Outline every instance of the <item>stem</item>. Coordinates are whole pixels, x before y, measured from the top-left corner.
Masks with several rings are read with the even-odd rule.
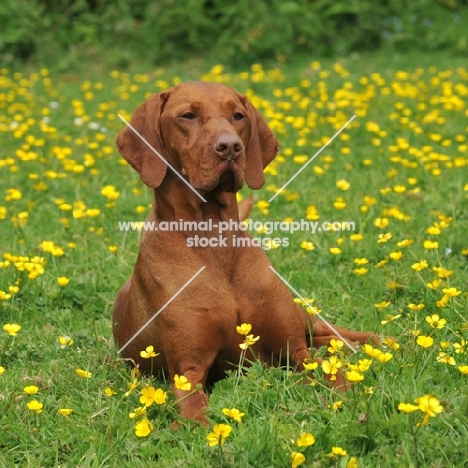
[[[238,365],[237,368],[237,372],[234,387],[234,396],[236,396],[239,382],[240,378],[241,370],[241,366],[242,368],[244,361],[246,352],[247,351],[242,349],[241,352]]]
[[[218,450],[217,454],[218,462],[218,467],[221,467],[222,448],[221,442],[222,438],[223,437],[219,436],[218,445]]]
[[[370,412],[370,397],[372,396],[369,396],[366,401],[366,407],[367,413],[366,426],[365,431],[367,436],[369,436],[369,430]]]
[[[421,464],[420,464],[418,452],[417,437],[417,433],[420,426],[418,427],[416,431],[414,431],[414,427],[411,423],[410,428],[411,426],[411,434],[412,434],[414,450],[415,454],[415,458],[416,468],[421,468]]]
[[[353,393],[354,405],[352,412],[352,419],[354,419],[357,406],[358,402],[357,401],[357,397],[355,387],[352,383],[351,385],[352,393]]]

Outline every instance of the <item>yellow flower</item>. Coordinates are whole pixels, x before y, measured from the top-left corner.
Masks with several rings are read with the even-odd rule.
[[[467,375],[468,375],[468,365],[462,365],[458,367],[458,368],[462,374]]]
[[[20,190],[13,188],[6,190],[7,194],[4,199],[7,201],[18,200],[22,198],[22,194]]]
[[[64,250],[60,247],[56,246],[53,241],[45,241],[45,240],[41,242],[39,246],[46,252],[51,253],[55,256],[60,256],[64,255]]]
[[[438,247],[438,243],[437,241],[425,240],[423,244],[423,246],[426,250],[437,249]]]
[[[433,267],[432,270],[437,273],[438,277],[441,278],[447,278],[453,275],[453,270],[451,270],[441,267]]]
[[[336,187],[340,189],[341,190],[345,191],[349,189],[351,185],[349,182],[343,179],[341,179],[336,182]]]
[[[58,414],[64,416],[69,416],[73,411],[73,409],[67,408],[61,408],[58,410]]]
[[[356,382],[364,380],[364,375],[356,371],[353,370],[351,371],[346,372],[346,378],[351,382]]]
[[[34,411],[38,414],[40,414],[43,410],[43,404],[36,400],[33,400],[27,403],[28,410]]]
[[[336,356],[332,355],[329,359],[330,360],[323,360],[322,365],[323,372],[327,374],[335,375],[342,366],[343,364]]]
[[[138,387],[139,383],[136,377],[132,380],[133,381],[128,383],[129,390],[124,394],[127,398],[133,391],[134,390]]]
[[[157,388],[154,395],[154,400],[156,404],[160,405],[165,403],[167,398],[167,392],[163,391],[161,388]]]
[[[271,239],[267,238],[263,240],[263,245],[265,250],[274,250],[278,248],[281,244],[273,239]]]
[[[4,331],[10,335],[11,336],[16,336],[19,331],[20,331],[22,327],[20,325],[16,324],[5,324],[3,327]]]
[[[390,301],[383,301],[381,302],[373,305],[376,307],[379,308],[384,308],[388,307],[391,303]]]
[[[407,307],[412,310],[417,311],[418,311],[424,308],[425,306],[423,303],[419,304],[410,303]]]
[[[73,344],[74,343],[72,338],[68,336],[59,336],[59,341],[61,348],[64,348],[68,346],[72,346]]]
[[[39,390],[39,388],[37,386],[33,385],[29,386],[23,388],[24,392],[30,395],[36,394]]]
[[[330,342],[330,346],[328,347],[328,351],[333,354],[339,352],[344,345],[343,341],[335,339],[331,339]]]
[[[462,291],[458,290],[454,287],[449,287],[451,288],[443,288],[442,291],[446,296],[451,297],[455,297],[460,295]]]
[[[305,241],[305,240],[301,242],[300,247],[303,249],[310,251],[315,249],[315,247],[313,243],[309,241]]]
[[[401,403],[398,405],[398,409],[403,412],[407,414],[411,413],[415,411],[419,410],[419,407],[409,403]]]
[[[330,406],[333,411],[337,411],[343,407],[343,401],[341,400],[338,401],[331,404],[333,405],[328,405],[329,409],[330,408]]]
[[[467,348],[468,342],[463,339],[462,338],[460,343],[454,343],[455,352],[458,354],[463,354],[467,352],[468,348],[468,346]]]
[[[393,358],[393,356],[391,353],[387,352],[380,352],[375,356],[379,362],[383,363],[387,362]]]
[[[115,187],[111,185],[107,185],[101,190],[101,194],[105,197],[110,201],[113,201],[120,197],[120,192],[117,191]]]
[[[154,348],[151,344],[150,346],[146,347],[146,350],[140,352],[140,356],[144,358],[150,358],[158,356],[161,353],[156,353],[154,352]]]
[[[439,355],[436,357],[436,361],[439,362],[448,364],[454,366],[456,365],[456,363],[455,359],[451,356],[443,352],[439,352]]]
[[[362,372],[363,372],[367,371],[370,367],[372,363],[372,360],[368,359],[362,359],[364,360],[359,360],[357,364],[355,365],[352,364],[348,364],[349,369],[353,371]]]
[[[375,348],[371,345],[367,343],[362,346],[362,348],[365,353],[371,357],[378,357],[376,356],[380,354],[383,352]]]
[[[335,456],[345,456],[347,453],[348,452],[340,447],[332,447],[332,452],[328,455],[332,457]]]
[[[337,255],[341,254],[342,250],[340,248],[336,247],[332,247],[330,248],[329,249],[329,250],[332,254]]]
[[[427,234],[435,235],[439,235],[441,233],[441,229],[439,227],[435,226],[431,226],[425,230]]]
[[[449,300],[449,296],[448,295],[444,295],[439,301],[436,301],[436,305],[438,308],[442,308],[445,307]]]
[[[346,468],[358,468],[357,460],[356,457],[351,457],[348,462],[346,466]]]
[[[147,412],[146,406],[142,406],[144,407],[136,407],[134,411],[129,413],[129,417],[130,419],[134,419],[141,416],[144,416]]]
[[[92,374],[90,372],[80,369],[76,368],[75,371],[77,374],[78,375],[83,378],[88,378],[88,379],[92,377]]]
[[[302,464],[306,461],[306,458],[302,453],[298,452],[292,452],[291,457],[291,466],[292,468],[296,468]]]
[[[108,250],[112,253],[116,253],[118,250],[118,246],[114,245],[110,245],[109,247],[108,245]]]
[[[229,409],[227,408],[223,408],[222,410],[223,414],[231,418],[240,423],[242,422],[242,417],[245,416],[245,413],[241,413],[238,409],[234,408]]]
[[[434,314],[431,316],[426,316],[425,320],[429,323],[432,328],[437,329],[443,329],[447,322],[446,319],[440,318],[438,314]]]
[[[428,264],[426,260],[422,260],[422,261],[415,263],[411,265],[411,268],[417,271],[419,271],[423,270],[423,269],[428,267]]]
[[[113,395],[117,394],[117,392],[113,390],[109,387],[107,387],[104,391],[105,394],[109,397],[113,396]]]
[[[57,282],[59,286],[63,287],[67,285],[70,281],[70,279],[62,276],[62,277],[57,278]]]
[[[318,307],[312,306],[310,307],[306,307],[306,312],[311,315],[317,315],[321,313],[321,309],[316,308]]]
[[[369,263],[369,260],[366,258],[355,258],[354,261],[355,264],[360,265],[365,265]]]
[[[303,432],[297,440],[296,443],[299,447],[306,447],[310,446],[314,444],[316,440],[312,434],[307,432]]]
[[[392,252],[389,254],[390,258],[391,258],[396,261],[397,260],[401,259],[404,255],[403,253],[399,251],[394,251],[396,252]]]
[[[414,240],[412,239],[405,239],[397,243],[397,246],[400,247],[407,247],[414,243]]]
[[[400,345],[392,338],[388,338],[383,341],[384,346],[385,345],[394,350],[398,350],[400,347]]]
[[[252,326],[253,325],[246,323],[244,323],[239,326],[236,326],[236,329],[239,334],[243,335],[247,335],[250,333]]]
[[[5,368],[2,366],[0,366],[0,375],[1,375],[5,372]]]
[[[219,444],[222,445],[224,444],[225,440],[230,434],[232,430],[231,426],[224,424],[218,424],[213,427],[213,432],[209,433],[206,438],[209,442],[209,446],[215,446]]]
[[[429,283],[426,283],[427,287],[433,290],[437,290],[440,287],[441,281],[442,280],[436,279]]]
[[[307,155],[298,155],[293,157],[293,161],[298,164],[302,164],[306,162],[309,159]]]
[[[363,240],[363,235],[361,234],[352,234],[350,237],[351,240],[356,242],[359,241]]]
[[[257,342],[260,338],[259,336],[256,337],[252,334],[246,336],[243,343],[239,344],[239,347],[244,350],[245,350],[250,346],[251,346]]]
[[[417,337],[417,344],[422,347],[427,348],[432,346],[434,342],[433,338],[429,336],[421,335]]]
[[[7,294],[6,292],[0,290],[0,300],[9,300],[12,296],[11,294]]]
[[[314,298],[304,298],[304,300],[300,298],[294,298],[293,301],[297,304],[304,306],[306,306],[311,304],[316,301],[315,300]]]
[[[368,269],[363,267],[359,268],[357,268],[352,271],[358,275],[362,276],[368,273]]]
[[[156,392],[155,388],[149,385],[146,385],[140,392],[141,395],[139,400],[141,404],[145,405],[146,406],[151,406],[155,400],[155,392]]]
[[[432,417],[435,417],[439,413],[443,412],[443,408],[437,398],[431,395],[424,395],[424,396],[417,398],[414,400],[418,405],[419,409],[427,414]]]
[[[391,239],[393,237],[391,233],[385,233],[383,234],[379,234],[377,243],[384,243]]]
[[[303,365],[304,369],[309,370],[315,370],[318,366],[318,362],[304,362]]]
[[[179,376],[177,373],[174,377],[174,383],[176,388],[180,390],[187,391],[191,390],[191,384],[188,380],[184,375]]]
[[[256,203],[258,204],[256,204],[259,209],[260,210],[262,211],[268,208],[270,204],[266,201],[265,200],[261,200]]]
[[[387,218],[376,218],[374,221],[374,226],[380,228],[378,229],[383,229],[389,225],[389,219]],[[386,240],[388,240],[387,238]],[[380,236],[379,237],[380,239]]]
[[[144,418],[135,425],[135,432],[136,436],[140,437],[144,437],[148,436],[151,432],[153,430],[154,426],[147,418]]]

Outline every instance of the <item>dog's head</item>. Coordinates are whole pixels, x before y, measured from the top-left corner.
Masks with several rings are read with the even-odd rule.
[[[130,123],[139,135],[128,127],[119,133],[117,140],[117,148],[121,154],[140,175],[143,182],[151,188],[157,188],[162,182],[170,168],[142,139],[141,137],[163,156],[172,167],[185,177],[194,188],[205,191],[210,191],[216,188],[226,191],[234,192],[241,189],[245,181],[251,189],[260,189],[265,182],[263,170],[276,156],[278,149],[278,143],[276,137],[247,98],[231,88],[217,83],[197,82],[189,82],[175,87],[160,94],[154,95],[138,107],[133,115]]]

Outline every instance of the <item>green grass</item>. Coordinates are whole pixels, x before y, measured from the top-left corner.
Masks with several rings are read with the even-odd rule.
[[[258,237],[288,237],[290,246],[268,252],[276,268],[303,296],[314,299],[324,318],[340,325],[395,337],[400,346],[386,364],[375,358],[363,381],[346,394],[338,394],[323,384],[323,370],[316,370],[314,387],[309,377],[282,369],[265,369],[256,364],[240,376],[235,372],[212,389],[208,414],[211,424],[231,423],[232,431],[222,447],[209,447],[206,435],[213,430],[181,421],[178,432],[170,427],[178,419],[171,394],[164,405],[149,407],[147,416],[155,428],[146,438],[135,436],[135,420],[127,415],[139,405],[139,392],[146,383],[167,390],[170,384],[145,377],[129,397],[124,396],[132,379],[129,366],[119,360],[111,332],[112,301],[132,269],[138,252],[138,233],[118,231],[117,221],[144,220],[152,195],[114,149],[115,134],[124,126],[116,114],[130,115],[147,94],[208,72],[201,65],[163,70],[140,70],[127,74],[93,73],[89,82],[77,75],[46,76],[47,71],[18,74],[1,69],[0,129],[2,142],[0,165],[0,246],[11,262],[0,264],[1,325],[14,322],[22,327],[15,338],[0,329],[0,407],[2,431],[0,435],[0,466],[62,467],[181,466],[291,467],[291,452],[302,451],[307,459],[303,466],[345,466],[355,456],[359,467],[467,466],[466,443],[468,436],[468,378],[458,367],[468,364],[467,349],[457,352],[468,338],[467,307],[468,152],[467,131],[468,72],[459,61],[436,55],[427,57],[413,55],[390,59],[384,56],[343,58],[338,67],[329,60],[314,68],[305,60],[286,66],[207,75],[249,94],[278,136],[281,156],[270,168],[265,187],[254,196],[264,202],[301,167],[293,158],[302,155],[312,156],[355,112],[358,116],[266,210],[257,206],[251,214],[254,221],[305,220],[308,206],[314,205],[321,221],[355,221],[356,232],[257,234]],[[420,427],[421,411],[405,415],[397,406],[431,393],[440,401],[444,411]],[[32,280],[21,268],[27,260],[10,256],[44,257],[44,271]],[[228,420],[221,409],[235,407],[246,414],[241,424]],[[436,306],[449,286],[464,291],[441,308]],[[316,443],[300,449],[295,442],[303,432],[313,433]],[[448,321],[443,329],[433,329],[424,318],[436,314]],[[415,330],[435,340],[427,349],[416,343]],[[107,184],[120,193],[114,203],[100,193]],[[365,275],[356,274],[355,258],[368,258]],[[369,357],[362,351],[341,358],[353,364]],[[42,414],[29,410],[26,404],[34,398],[43,404]],[[39,245],[48,240],[64,251],[45,252]],[[71,336],[74,344],[61,349],[58,336]],[[328,457],[334,446],[348,451],[345,457]],[[437,361],[440,351],[455,360],[455,365]],[[6,200],[8,188],[22,192],[19,199]],[[373,225],[377,218],[388,218],[389,224],[383,230]],[[428,227],[444,222],[439,234],[427,234]],[[429,266],[418,272],[410,266],[425,259]],[[452,271],[452,275],[441,279],[434,267]],[[80,378],[74,369],[91,371],[91,378]],[[34,384],[40,391],[28,396],[23,389]],[[438,241],[437,249],[425,249],[425,240]],[[59,408],[73,408],[70,417],[57,414]],[[393,234],[388,242],[377,243],[381,233]],[[342,178],[351,184],[346,191],[336,186]],[[420,312],[407,308],[410,303],[426,305]],[[347,203],[341,210],[333,205],[339,196]],[[426,285],[438,278],[442,281],[436,291]],[[108,131],[90,129],[88,122],[95,122]],[[65,287],[57,284],[59,276],[71,279]],[[313,242],[314,250],[300,248],[303,241]],[[400,251],[405,255],[394,261],[389,254]],[[391,304],[382,310],[374,306],[385,300]],[[88,121],[79,126],[72,122],[76,116]],[[50,117],[50,127],[39,124],[43,117]],[[415,241],[408,246],[397,246],[404,239]],[[341,253],[335,256],[328,249],[339,246]],[[373,197],[374,204],[365,205],[363,197]],[[387,315],[401,316],[383,325]],[[342,400],[342,408],[334,411],[332,404]],[[360,242],[350,237],[355,233],[363,234]],[[10,286],[20,288],[8,298]],[[107,397],[106,387],[118,393]]]

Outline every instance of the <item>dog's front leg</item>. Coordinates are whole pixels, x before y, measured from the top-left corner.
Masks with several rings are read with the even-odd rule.
[[[178,409],[180,415],[187,419],[201,422],[204,426],[208,424],[204,411],[208,404],[208,398],[204,390],[208,371],[200,366],[188,365],[177,366],[181,369],[172,376],[172,390],[175,396]],[[181,375],[189,381],[184,385],[184,383],[178,384],[174,380],[176,373],[181,379]]]

